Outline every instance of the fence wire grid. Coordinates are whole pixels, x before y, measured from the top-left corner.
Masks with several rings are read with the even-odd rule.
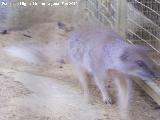
[[[119,28],[116,26],[118,26],[122,29],[124,29],[124,36],[129,43],[143,45],[148,47],[151,48],[150,56],[151,56],[154,61],[158,64],[160,64],[160,0],[86,0],[86,6],[89,11],[101,22],[105,24],[109,25],[115,29]],[[121,23],[117,21],[122,20]],[[120,11],[122,7],[123,11]],[[123,23],[122,25],[120,24]]]

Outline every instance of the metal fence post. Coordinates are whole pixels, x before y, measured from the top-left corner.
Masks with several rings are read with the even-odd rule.
[[[127,18],[127,1],[125,0],[117,0],[117,13],[116,24],[116,28],[119,33],[121,36],[125,37],[126,30]]]

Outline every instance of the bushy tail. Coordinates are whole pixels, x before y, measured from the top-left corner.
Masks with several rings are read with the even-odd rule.
[[[10,55],[20,58],[24,60],[29,63],[38,63],[42,60],[40,59],[42,56],[41,51],[38,50],[32,47],[26,46],[9,46],[11,47],[7,47],[3,49],[3,51]]]
[[[57,45],[55,41],[53,41],[48,44],[40,43],[27,43],[29,42],[19,43],[21,44],[5,47],[3,50],[3,52],[7,53],[7,54],[21,59],[24,60],[29,63],[40,64],[57,62],[64,63],[68,62],[68,59],[66,51],[67,47],[64,45],[58,44]],[[65,62],[62,62],[63,61]]]

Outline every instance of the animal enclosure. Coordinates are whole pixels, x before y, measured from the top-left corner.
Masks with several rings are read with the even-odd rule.
[[[37,6],[31,6],[27,5],[26,7],[20,6],[16,7],[0,6],[0,62],[1,66],[0,71],[0,120],[122,120],[120,108],[116,94],[117,92],[113,82],[109,79],[105,85],[112,97],[114,104],[112,105],[106,105],[103,101],[101,97],[100,91],[93,80],[88,80],[88,85],[90,93],[90,97],[91,101],[87,101],[83,95],[83,89],[81,85],[78,81],[78,76],[74,75],[75,72],[70,63],[67,54],[68,38],[70,35],[70,30],[76,30],[76,27],[83,25],[88,25],[90,22],[96,24],[95,22],[99,21],[107,25],[111,25],[115,30],[119,31],[122,36],[126,37],[128,41],[137,44],[141,44],[148,45],[133,34],[134,33],[140,35],[140,28],[135,25],[126,18],[127,12],[131,20],[140,25],[144,25],[145,28],[147,23],[151,23],[157,19],[152,20],[138,9],[136,4],[132,1],[116,0],[50,0],[0,0],[0,2],[4,1],[13,2],[25,1],[29,2],[33,1],[37,1],[39,5]],[[130,106],[129,112],[131,120],[159,120],[160,113],[159,113],[160,97],[159,93],[160,93],[158,85],[152,82],[146,83],[143,81],[137,79],[137,83],[146,91],[150,94],[159,105],[155,104],[151,98],[135,84],[134,89],[131,94]],[[24,56],[28,60],[34,58],[37,62],[37,64],[28,62],[4,51],[7,47],[14,51],[14,47],[21,48],[21,44],[25,49],[20,51],[20,55]],[[41,2],[49,3],[50,2],[67,2],[77,1],[77,5],[67,7],[61,4],[60,6],[41,6]],[[103,36],[99,36],[96,40],[95,36],[90,36],[97,42]],[[33,52],[38,56],[32,57],[32,48],[37,51]],[[152,49],[151,55],[158,55],[156,51]],[[84,31],[80,32],[86,36],[91,30],[87,32]],[[156,50],[158,48],[157,43],[156,44],[151,43]],[[153,41],[149,38],[142,38],[149,42]],[[96,26],[96,29],[91,29],[99,32],[99,26]],[[126,7],[131,8],[132,11],[128,11]],[[158,40],[154,37],[154,42],[158,42]],[[157,1],[156,2],[154,6],[158,6]],[[133,12],[134,11],[138,15],[134,15]],[[128,32],[130,28],[133,32]],[[106,34],[102,29],[102,33]],[[15,49],[15,53],[19,53]],[[145,31],[141,31],[145,34]],[[97,45],[95,44],[95,49]]]
[[[105,24],[109,25],[123,36],[127,41],[128,42],[132,44],[137,44],[149,47],[151,49],[149,53],[150,57],[151,56],[155,63],[160,64],[160,1],[158,0],[86,0],[86,6],[88,9],[97,20]],[[155,84],[141,83],[140,81],[136,81],[151,97],[156,100],[159,105],[160,103],[160,92],[159,87]]]

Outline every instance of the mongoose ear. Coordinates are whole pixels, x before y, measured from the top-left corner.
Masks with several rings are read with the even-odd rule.
[[[129,55],[128,51],[124,51],[120,57],[121,60],[123,61],[127,61],[129,56]]]

